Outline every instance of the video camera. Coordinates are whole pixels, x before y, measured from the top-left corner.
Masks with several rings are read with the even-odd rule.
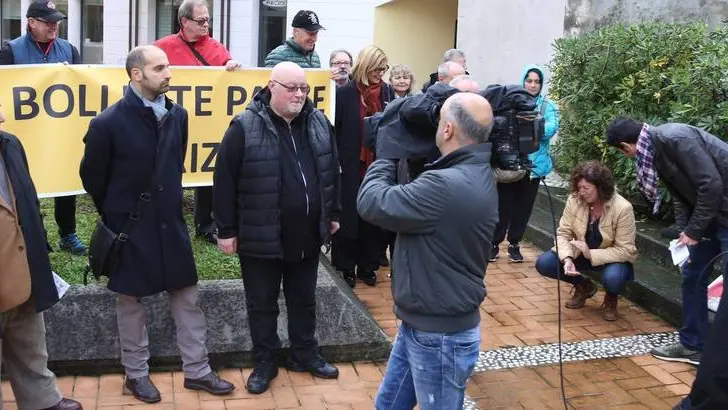
[[[377,158],[404,159],[425,159],[430,162],[440,155],[435,143],[435,137],[440,117],[440,108],[447,98],[460,91],[448,85],[436,83],[423,94],[408,97],[390,102],[383,112],[366,118],[364,122],[364,145],[375,151]],[[493,110],[494,124],[489,141],[492,145],[491,166],[495,170],[497,182],[512,182],[523,177],[531,166],[527,155],[538,150],[538,144],[544,133],[544,120],[537,110],[536,101],[523,87],[514,85],[502,86],[497,84],[489,86],[480,93],[490,104]]]
[[[544,120],[542,116],[537,110],[535,97],[529,94],[523,87],[515,85],[502,86],[497,84],[489,86],[480,94],[489,101],[493,110],[494,124],[490,139],[493,146],[492,155],[492,167],[497,170],[514,172],[513,178],[522,177],[532,166],[527,155],[538,150],[539,142],[544,135]]]

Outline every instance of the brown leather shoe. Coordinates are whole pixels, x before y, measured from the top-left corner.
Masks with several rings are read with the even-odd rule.
[[[144,376],[136,379],[131,379],[127,377],[125,382],[124,389],[124,394],[132,394],[137,399],[146,403],[156,403],[161,401],[161,394],[148,376]]]
[[[224,395],[234,391],[234,385],[222,379],[214,372],[211,372],[207,375],[198,379],[194,379],[184,378],[184,387],[193,390],[203,390],[214,395]]]
[[[618,303],[618,296],[605,293],[604,300],[602,306],[602,318],[607,321],[614,321],[618,319],[617,305]]]
[[[587,299],[591,298],[596,294],[597,290],[596,285],[587,278],[584,278],[577,286],[576,284],[572,290],[573,295],[571,299],[565,303],[565,307],[571,309],[578,309],[583,307]]]
[[[76,401],[71,399],[63,398],[59,403],[54,406],[41,410],[82,410],[82,405]]]

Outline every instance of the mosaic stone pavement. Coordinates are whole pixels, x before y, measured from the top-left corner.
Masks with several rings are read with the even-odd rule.
[[[562,409],[558,359],[558,307],[555,281],[545,279],[536,273],[532,263],[540,251],[522,243],[522,251],[527,263],[511,264],[502,259],[489,265],[486,278],[488,296],[481,307],[481,354],[467,386],[464,409]],[[695,368],[690,365],[660,361],[647,354],[652,347],[677,341],[675,329],[643,309],[623,299],[619,303],[620,318],[614,322],[604,322],[598,313],[603,293],[599,292],[582,310],[562,310],[562,352],[565,390],[569,409],[670,409],[688,393],[695,375]],[[81,401],[86,409],[126,410],[131,409],[338,409],[372,409],[374,398],[386,368],[386,363],[357,362],[337,364],[341,374],[339,380],[319,380],[308,375],[281,370],[268,392],[259,396],[249,395],[243,387],[252,369],[225,369],[220,374],[238,387],[231,396],[221,397],[184,390],[182,372],[153,373],[152,377],[162,393],[164,401],[155,405],[144,405],[122,394],[123,375],[112,374],[95,377],[63,377],[58,380],[59,389],[67,396]],[[358,283],[355,293],[390,337],[396,334],[397,321],[393,314],[388,269],[383,267],[378,273],[379,283],[374,288]],[[17,410],[9,384],[2,382],[2,410]],[[561,287],[562,304],[569,296],[569,287],[565,285]]]

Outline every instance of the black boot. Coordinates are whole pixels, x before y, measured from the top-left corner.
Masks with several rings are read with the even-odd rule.
[[[348,285],[352,288],[354,288],[356,284],[356,276],[354,272],[355,271],[343,271],[342,274],[344,279]]]
[[[125,393],[133,395],[136,399],[146,403],[156,403],[161,401],[161,394],[148,376],[144,376],[136,379],[131,379],[127,377],[124,385]]]
[[[361,272],[358,272],[357,277],[363,282],[367,285],[370,286],[375,286],[377,281],[376,273],[373,271],[365,271]]]
[[[674,214],[675,220],[673,224],[667,227],[660,230],[660,235],[667,239],[677,239],[680,233],[682,233],[686,226],[688,222],[690,217],[688,209],[681,203],[675,201],[674,208]]]
[[[274,361],[268,361],[266,362],[261,362],[257,364],[247,381],[246,388],[250,394],[263,394],[270,386],[271,381],[278,375],[278,369]]]

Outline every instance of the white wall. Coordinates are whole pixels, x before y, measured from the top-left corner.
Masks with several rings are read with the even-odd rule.
[[[521,69],[527,64],[536,64],[545,65],[550,61],[553,53],[551,45],[556,38],[563,37],[566,0],[459,0],[458,21],[458,47],[464,50],[467,56],[468,71],[483,83],[520,83]]]
[[[318,16],[321,24],[326,30],[320,31],[316,48],[322,63],[322,67],[328,68],[329,55],[334,49],[343,48],[352,53],[355,59],[361,49],[373,43],[374,33],[374,15],[375,5],[382,2],[377,0],[288,0],[287,33],[289,37],[292,33],[291,24],[294,16],[300,10],[313,10]]]
[[[257,61],[258,41],[258,17],[260,0],[232,0],[230,6],[230,10],[226,9],[226,13],[230,13],[230,28],[229,26],[230,37],[228,47],[233,59],[247,66],[256,66]],[[215,25],[221,25],[218,21]],[[228,30],[226,21],[226,31]]]
[[[124,64],[128,50],[129,33],[128,26],[129,6],[129,2],[120,0],[112,1],[104,1],[103,10],[104,21],[103,32],[103,63],[114,65]]]

